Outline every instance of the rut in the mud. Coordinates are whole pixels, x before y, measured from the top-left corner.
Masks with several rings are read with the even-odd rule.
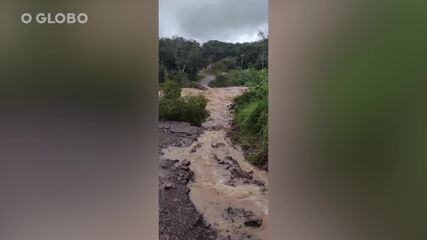
[[[217,239],[267,239],[266,229],[268,225],[268,186],[267,173],[258,169],[247,162],[240,147],[234,145],[226,135],[231,127],[232,115],[228,108],[232,104],[232,100],[246,91],[246,87],[229,87],[225,88],[207,88],[207,90],[183,89],[183,95],[205,94],[208,99],[208,104],[207,108],[210,112],[210,118],[203,125],[204,132],[189,146],[172,146],[162,150],[163,158],[190,162],[190,169],[194,174],[193,181],[188,184],[190,191],[190,197],[196,208],[203,216],[206,222],[221,235]]]

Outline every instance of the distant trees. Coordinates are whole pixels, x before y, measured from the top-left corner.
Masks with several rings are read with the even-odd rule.
[[[231,43],[227,43],[215,40],[211,40],[203,44],[202,51],[203,55],[210,63],[214,63],[219,61],[227,57],[233,57],[237,56],[237,54],[235,44]]]
[[[220,61],[226,58],[232,58],[238,63],[238,67],[242,69],[246,69],[252,67],[259,69],[268,68],[268,37],[265,33],[261,32],[257,35],[259,36],[259,40],[255,42],[245,43],[228,43],[222,42],[215,40],[209,41],[202,46],[202,52],[205,59],[210,63],[215,63]]]
[[[261,69],[268,68],[268,36],[261,32],[259,32],[259,41],[247,43],[228,43],[215,40],[209,41],[202,45],[196,41],[186,39],[181,37],[163,38],[159,40],[159,72],[160,83],[168,79],[178,82],[182,84],[189,80],[193,81],[197,79],[199,71],[211,64],[218,63],[220,69],[224,68],[228,71],[234,69],[246,69],[250,68]]]
[[[236,67],[238,66],[236,61],[235,58],[229,57],[227,57],[223,59],[209,66],[209,67],[207,70],[212,73],[220,73],[227,72],[231,70],[238,68]]]
[[[175,37],[173,38],[161,38],[159,42],[159,50],[160,62],[159,60],[160,67],[160,77],[161,83],[170,76],[179,75],[182,77],[184,75],[193,81],[197,76],[198,72],[206,65],[206,62],[202,55],[201,48],[199,43],[193,40],[187,40],[181,37]]]
[[[260,52],[259,52],[257,61],[255,65],[259,67],[259,65],[261,65],[261,69],[268,67],[268,36],[264,34],[266,33],[260,31],[258,35],[260,39],[259,44],[260,42]]]

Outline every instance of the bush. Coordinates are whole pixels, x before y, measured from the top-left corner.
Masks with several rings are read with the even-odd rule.
[[[181,91],[180,87],[178,83],[173,81],[166,81],[165,83],[161,84],[160,88],[162,92],[162,97],[168,99],[177,99],[181,97]]]
[[[197,76],[194,81],[189,79],[188,75],[187,73],[179,72],[173,72],[171,73],[167,72],[165,76],[163,81],[161,81],[161,84],[166,82],[170,80],[171,81],[177,83],[179,87],[184,88],[200,88],[197,83],[203,76]]]
[[[223,73],[218,73],[216,76],[216,80],[212,81],[209,85],[211,87],[217,87],[240,86],[255,86],[260,83],[267,78],[267,71],[263,70],[247,69],[249,70],[233,70],[224,75]]]
[[[230,70],[235,69],[237,64],[235,59],[230,57],[227,57],[213,64],[212,65],[209,71],[212,73],[217,74],[218,74],[230,71]]]
[[[187,73],[181,72],[171,72],[173,73],[169,73],[169,79],[173,81],[178,83],[180,85],[178,86],[184,87],[188,86],[191,81],[190,81]]]
[[[200,95],[196,96],[187,96],[182,98],[181,101],[181,111],[183,119],[182,120],[196,126],[201,126],[202,123],[206,121],[206,120],[209,116],[209,112],[206,110],[207,100],[205,96],[203,95]]]
[[[266,167],[268,159],[268,84],[267,77],[259,83],[251,87],[249,91],[238,97],[234,101],[234,106],[235,114],[233,122],[238,131],[238,135],[237,138],[245,150],[246,156],[247,159],[256,165]]]
[[[181,97],[181,90],[179,86],[176,82],[168,81],[161,85],[162,94],[160,99],[159,110],[159,119],[162,121],[170,121],[187,122],[193,125],[197,126],[201,126],[202,123],[205,122],[209,115],[209,113],[206,109],[207,101],[206,97],[202,95]]]

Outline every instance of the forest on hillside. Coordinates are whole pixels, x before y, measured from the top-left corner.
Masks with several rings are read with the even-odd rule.
[[[246,43],[230,43],[212,40],[202,44],[196,41],[177,36],[172,38],[161,38],[159,41],[159,79],[161,83],[168,80],[178,81],[181,85],[189,81],[197,81],[199,72],[204,69],[217,64],[216,68],[221,69],[225,71],[233,69],[245,69],[252,68],[260,70],[268,67],[268,36],[260,31],[258,41]]]

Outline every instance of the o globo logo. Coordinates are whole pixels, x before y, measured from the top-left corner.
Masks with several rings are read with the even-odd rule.
[[[34,22],[38,24],[86,24],[89,20],[89,18],[87,14],[83,13],[58,13],[54,14],[50,13],[39,13],[34,16],[36,17],[33,17],[33,15],[29,13],[26,13],[22,14],[21,19],[22,23],[26,24],[30,24]]]

